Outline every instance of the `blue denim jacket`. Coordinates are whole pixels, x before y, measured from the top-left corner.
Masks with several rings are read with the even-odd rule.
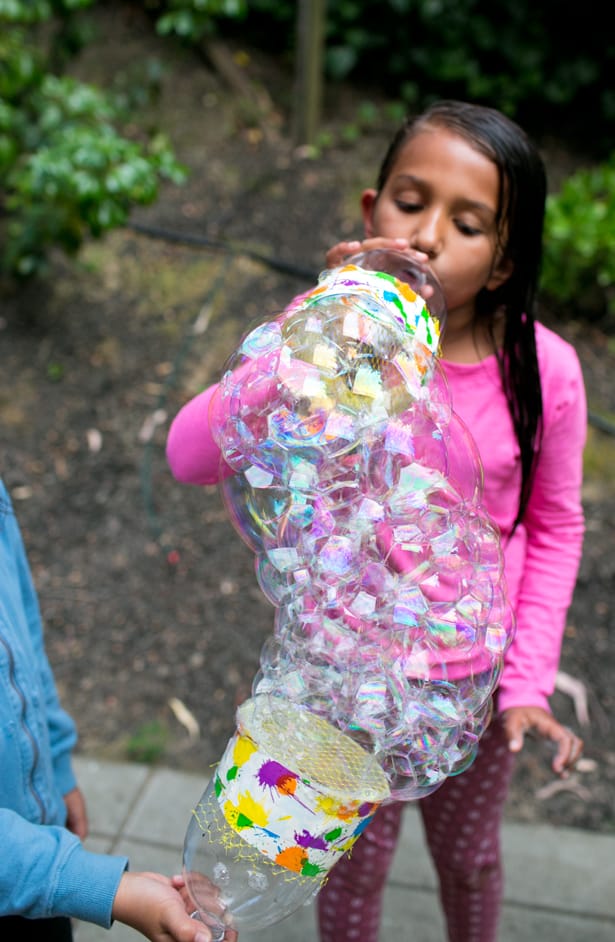
[[[60,705],[52,673],[45,651],[38,601],[19,529],[4,483],[0,483],[0,915],[19,914],[32,918],[67,915],[110,926],[112,905],[121,876],[127,865],[127,859],[89,853],[77,838],[65,829],[66,812],[63,796],[76,785],[71,765],[71,753],[76,741],[75,724]]]

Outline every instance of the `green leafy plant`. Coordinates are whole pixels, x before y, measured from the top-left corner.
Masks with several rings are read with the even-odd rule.
[[[54,17],[68,18],[73,10],[91,4],[93,0],[36,1],[0,0],[0,204],[3,248],[0,253],[0,271],[21,278],[45,273],[51,248],[57,246],[68,252],[77,252],[86,236],[99,236],[125,222],[133,206],[151,203],[156,199],[162,179],[180,183],[185,175],[166,139],[160,134],[143,139],[127,138],[120,129],[122,111],[109,93],[52,71],[52,63],[59,61],[57,50],[65,24],[57,25]]]
[[[165,35],[173,33],[182,38],[192,42],[196,42],[213,31],[216,19],[221,18],[241,18],[247,13],[247,0],[169,0],[161,6],[167,10],[161,13],[157,21],[157,29],[160,34]]]
[[[548,197],[545,225],[545,249],[541,287],[545,293],[582,313],[600,315],[606,310],[611,317],[615,317],[615,153],[609,160],[593,168],[578,171],[567,179],[559,192]]]
[[[166,725],[158,719],[145,723],[132,733],[126,744],[125,751],[128,759],[145,764],[154,764],[164,756],[169,737],[169,731]]]

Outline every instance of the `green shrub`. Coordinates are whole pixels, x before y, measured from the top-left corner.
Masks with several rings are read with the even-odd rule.
[[[326,5],[326,71],[330,81],[343,80],[374,87],[414,109],[437,97],[463,98],[493,105],[519,120],[531,130],[543,132],[547,123],[560,134],[568,132],[603,156],[613,145],[613,120],[615,116],[615,92],[611,78],[615,53],[606,7],[591,7],[580,15],[577,5],[551,0],[538,4],[529,0],[423,0],[341,0]],[[244,21],[222,20],[217,26],[279,55],[295,48],[296,0],[250,0]],[[198,0],[182,0],[185,8]]]
[[[243,18],[247,12],[248,0],[158,0],[149,6],[157,9],[159,15],[156,24],[158,32],[162,35],[174,34],[191,42],[197,42],[204,36],[210,35],[215,30],[215,23],[218,18]]]
[[[607,312],[612,320],[615,316],[615,153],[608,161],[593,168],[579,171],[567,179],[558,193],[548,197],[545,225],[545,249],[541,287],[543,292],[580,314],[600,316]]]
[[[98,89],[52,72],[52,63],[59,62],[66,21],[73,9],[91,4],[93,0],[59,0],[55,2],[0,0],[0,209],[2,217],[2,247],[0,251],[0,272],[22,278],[44,273],[52,246],[56,246],[75,253],[88,235],[97,236],[125,222],[133,205],[149,204],[156,198],[162,179],[180,182],[184,175],[165,137],[155,135],[146,140],[127,139],[118,127],[122,114],[110,96]],[[61,14],[62,20],[59,24],[53,15]]]

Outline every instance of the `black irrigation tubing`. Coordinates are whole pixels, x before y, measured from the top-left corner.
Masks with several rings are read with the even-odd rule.
[[[615,437],[615,422],[609,420],[591,411],[588,414],[588,422],[595,428],[605,433]]]
[[[183,244],[218,250],[233,255],[242,255],[253,260],[257,261],[278,272],[306,280],[311,284],[316,281],[319,273],[313,269],[309,269],[274,257],[265,255],[247,247],[238,245],[192,233],[183,233],[162,228],[133,222],[129,224],[129,228],[136,232],[152,238],[159,239],[177,244]]]

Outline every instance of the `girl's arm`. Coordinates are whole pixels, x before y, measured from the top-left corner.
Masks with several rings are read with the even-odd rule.
[[[582,461],[587,421],[586,401],[580,366],[570,347],[565,370],[566,380],[557,382],[547,377],[543,385],[545,428],[540,458],[524,523],[527,535],[524,565],[516,611],[517,631],[506,658],[506,665],[500,688],[500,708],[532,705],[548,709],[548,699],[554,688],[567,612],[571,602],[581,557],[584,528],[584,520],[581,502]]]
[[[166,447],[167,460],[174,476],[179,482],[200,485],[216,484],[222,475],[231,474],[231,469],[222,463],[220,450],[212,434],[210,422],[210,410],[212,401],[218,390],[218,384],[214,384],[184,405],[171,424]]]
[[[548,699],[554,690],[568,608],[571,602],[581,557],[584,526],[581,498],[582,460],[587,424],[586,400],[580,364],[572,348],[563,345],[555,350],[557,369],[548,370],[553,364],[545,364],[543,372],[544,432],[540,458],[524,523],[527,535],[525,558],[516,613],[517,623],[516,635],[507,653],[499,694],[499,709],[506,712],[505,720],[513,752],[522,747],[524,732],[531,729],[556,743],[557,751],[553,766],[556,771],[562,771],[578,757],[581,744],[571,731],[560,725],[551,715]]]
[[[172,422],[167,441],[166,451],[168,463],[175,478],[184,484],[211,485],[232,474],[234,470],[223,461],[220,449],[213,434],[212,426],[223,426],[227,418],[228,400],[221,393],[219,384],[214,384],[188,402],[180,411]],[[275,395],[278,382],[273,364],[265,356],[246,360],[235,368],[226,388],[227,397],[230,385],[234,386],[233,398],[236,407],[240,397],[242,406],[255,412],[266,409],[271,399]],[[300,362],[296,360],[296,370],[300,369]]]
[[[220,405],[219,384],[214,384],[188,402],[175,417],[170,427],[166,448],[167,460],[173,475],[179,482],[200,485],[210,485],[233,473],[231,468],[222,461],[220,450],[212,434],[211,423],[212,414]],[[261,367],[261,381],[251,388],[248,381],[242,393],[242,401],[256,407],[265,408],[269,397],[274,395],[278,379],[270,363],[264,357],[261,362],[247,360],[234,370],[238,387]],[[409,248],[407,239],[395,239],[374,238],[359,242],[342,242],[331,248],[326,257],[328,267],[334,267],[359,250],[364,251],[374,248],[389,248],[403,251]],[[309,291],[295,297],[283,313],[275,319],[282,321],[300,307]],[[413,251],[413,256],[420,263],[427,261],[427,255]],[[300,376],[301,360],[295,360],[294,367]],[[270,382],[262,380],[269,373]]]

